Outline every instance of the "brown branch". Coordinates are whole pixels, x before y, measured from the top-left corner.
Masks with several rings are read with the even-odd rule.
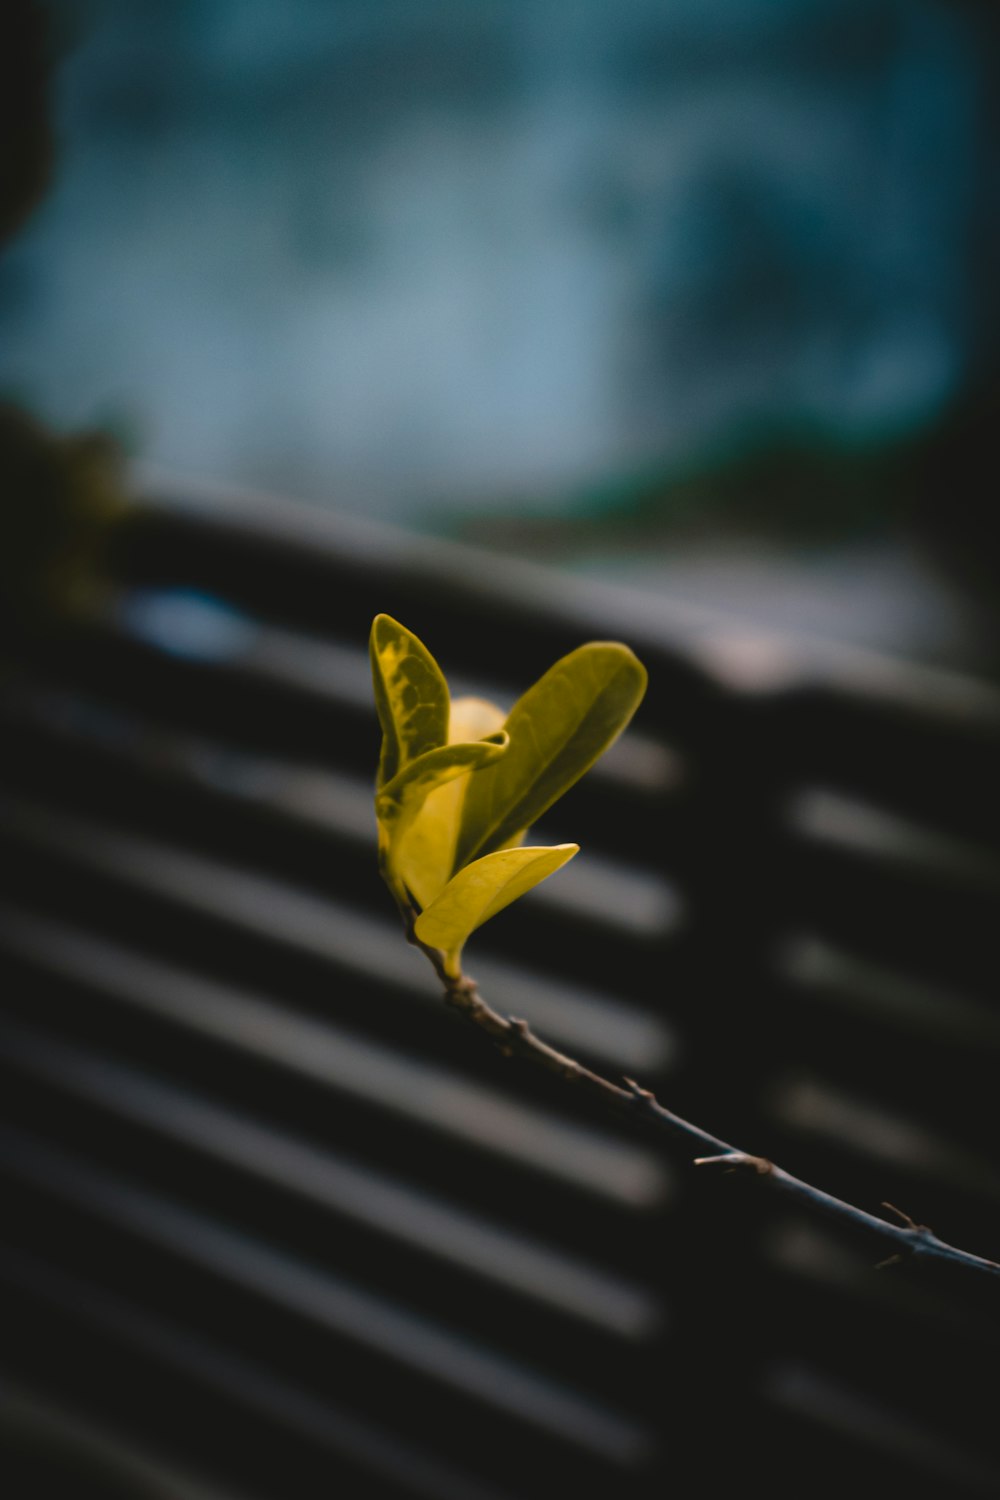
[[[897,1224],[854,1206],[790,1174],[767,1159],[741,1151],[664,1108],[652,1092],[625,1078],[620,1084],[597,1073],[539,1039],[524,1019],[506,1016],[492,1008],[479,993],[474,980],[462,975],[454,979],[444,971],[443,954],[421,942],[413,931],[417,913],[405,903],[400,903],[408,940],[428,957],[442,984],[446,1003],[466,1021],[485,1033],[505,1056],[518,1057],[558,1077],[593,1099],[670,1136],[673,1140],[697,1151],[693,1164],[709,1170],[736,1172],[845,1227],[861,1233],[889,1252],[878,1268],[906,1262],[934,1263],[961,1272],[1000,1278],[1000,1264],[948,1244],[889,1203],[882,1204],[901,1220]]]

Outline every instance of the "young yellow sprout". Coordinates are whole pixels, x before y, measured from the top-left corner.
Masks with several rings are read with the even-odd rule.
[[[444,973],[457,979],[463,945],[477,927],[560,868],[578,852],[578,844],[524,848],[527,829],[592,766],[628,724],[646,689],[646,671],[628,647],[616,642],[589,642],[558,661],[522,696],[506,716],[498,706],[476,697],[451,701],[447,683],[435,659],[417,637],[383,613],[373,623],[370,648],[376,706],[383,735],[375,798],[381,872],[404,913],[411,914],[415,938],[441,954]]]

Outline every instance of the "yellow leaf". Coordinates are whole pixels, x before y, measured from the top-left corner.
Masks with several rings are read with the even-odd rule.
[[[498,850],[470,864],[458,873],[416,921],[416,936],[427,945],[444,952],[446,971],[454,977],[459,976],[461,951],[470,934],[487,920],[561,867],[578,852],[578,844],[565,844],[556,846]]]
[[[405,843],[407,832],[419,816],[428,797],[454,780],[490,764],[505,752],[509,743],[507,735],[502,731],[482,740],[443,746],[427,751],[410,762],[389,782],[376,793],[375,801],[380,847],[387,872],[395,882],[401,877],[400,850]]]
[[[628,648],[618,642],[592,642],[576,649],[558,662],[516,702],[504,725],[511,738],[510,750],[503,760],[471,781],[464,801],[454,863],[456,871],[476,857],[508,846],[521,830],[530,826],[586,772],[628,724],[646,689],[646,670]]]
[[[380,788],[393,779],[409,762],[427,751],[443,746],[448,740],[449,696],[447,684],[438,664],[417,637],[385,613],[374,619],[370,637],[370,652],[376,708],[383,735],[377,782]]]

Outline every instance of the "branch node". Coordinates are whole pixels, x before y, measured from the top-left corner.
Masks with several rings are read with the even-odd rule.
[[[647,1104],[655,1102],[655,1096],[652,1091],[642,1087],[634,1080],[628,1077],[624,1077],[623,1082],[637,1103],[645,1103]]]

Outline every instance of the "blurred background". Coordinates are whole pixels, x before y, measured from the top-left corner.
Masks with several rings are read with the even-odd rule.
[[[969,592],[993,596],[981,548],[991,520],[998,314],[998,20],[993,6],[968,0],[813,0],[804,4],[674,0],[454,0],[285,0],[51,0],[55,166],[48,196],[0,263],[0,390],[61,430],[99,426],[118,436],[131,458],[185,475],[232,481],[537,556],[774,623],[936,660],[993,666]]]
[[[1000,1492],[996,1291],[903,1270],[737,1180],[702,1180],[679,1153],[511,1065],[446,1015],[429,970],[406,948],[375,869],[371,787],[377,744],[365,642],[372,615],[390,611],[427,641],[456,687],[509,703],[559,655],[591,637],[627,639],[650,668],[650,692],[633,728],[537,830],[539,842],[580,841],[581,859],[475,936],[473,970],[493,1003],[604,1073],[638,1077],[681,1114],[876,1213],[885,1199],[969,1250],[1000,1257],[997,1099],[1000,888],[1000,633],[994,524],[1000,349],[1000,13],[984,0],[46,0],[10,0],[0,13],[0,1264],[0,1482],[12,1496],[100,1500],[548,1500],[633,1490],[714,1497],[755,1481],[774,1500],[894,1493],[925,1500]]]

